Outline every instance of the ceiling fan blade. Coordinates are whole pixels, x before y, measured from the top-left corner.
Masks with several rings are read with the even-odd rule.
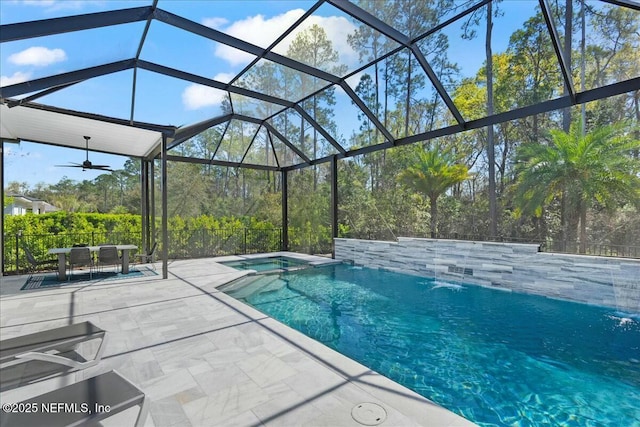
[[[56,167],[71,167],[82,168],[82,170],[99,170],[111,172],[115,172],[107,165],[96,165],[92,164],[88,157],[88,143],[91,136],[84,136],[85,142],[86,159],[81,163],[75,163],[71,162],[70,164],[66,165],[56,165]]]
[[[86,169],[97,170],[113,172],[113,170],[107,165],[96,165],[86,166],[85,164],[84,169]]]

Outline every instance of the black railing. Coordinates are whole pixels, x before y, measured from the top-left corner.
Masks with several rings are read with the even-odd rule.
[[[231,229],[201,229],[169,231],[169,259],[176,259],[195,258],[236,254],[272,252],[281,250],[282,232],[280,228],[268,229],[235,228]]]
[[[586,255],[617,257],[636,258],[640,258],[640,246],[619,245],[591,244],[586,245]]]
[[[221,229],[207,229],[199,228],[191,230],[182,229],[169,231],[169,248],[168,255],[170,259],[186,259],[238,254],[274,252],[282,249],[282,228],[263,229],[243,228]],[[27,247],[32,253],[37,261],[49,260],[56,257],[47,253],[50,248],[69,247],[78,244],[98,245],[104,243],[133,244],[141,248],[141,232],[94,232],[90,233],[24,234],[4,235],[4,273],[9,274],[24,273],[30,269],[23,248]],[[332,240],[325,229],[318,231],[304,229],[289,228],[290,250],[310,254],[330,254],[332,249]],[[640,246],[599,244],[588,244],[585,255],[640,258]],[[441,239],[453,239],[477,241],[489,241],[538,244],[541,251],[572,253],[577,252],[559,251],[555,249],[552,241],[542,242],[516,238],[490,238],[486,236],[450,234],[437,236]],[[378,233],[365,231],[360,233],[353,232],[340,237],[390,241],[398,240],[391,232]],[[406,237],[431,237],[427,235],[415,235]],[[160,243],[157,253],[162,249]]]
[[[282,244],[282,232],[281,228],[267,229],[237,228],[231,229],[200,229],[190,230],[183,229],[169,231],[169,251],[168,255],[170,259],[180,259],[251,253],[272,252],[281,250]],[[4,235],[4,273],[10,274],[23,273],[29,270],[29,265],[23,248],[27,247],[32,253],[37,261],[49,260],[56,257],[48,254],[48,249],[62,247],[70,247],[77,244],[98,245],[103,243],[126,244],[133,244],[141,248],[141,232],[121,233],[92,232],[92,233],[27,234]],[[159,245],[157,252],[161,251],[161,241]]]

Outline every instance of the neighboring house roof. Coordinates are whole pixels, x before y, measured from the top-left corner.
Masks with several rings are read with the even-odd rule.
[[[13,202],[6,207],[5,210],[15,206],[31,208],[35,209],[34,205],[40,206],[38,207],[39,213],[43,213],[59,211],[59,208],[43,200],[29,196],[16,194],[8,194],[7,197],[13,199]]]
[[[44,200],[28,196],[24,195],[14,194],[8,194],[7,197],[12,198],[15,200],[18,199],[23,199],[26,201],[32,202],[37,201],[44,201]]]

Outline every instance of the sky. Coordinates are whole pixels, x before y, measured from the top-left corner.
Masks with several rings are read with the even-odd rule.
[[[71,33],[20,41],[4,43],[0,52],[0,85],[4,86],[72,70],[135,57],[144,22],[83,31],[81,35]],[[290,0],[282,1],[183,1],[159,0],[158,7],[265,48],[301,16],[315,2]],[[251,55],[201,37],[194,36],[157,21],[153,21],[141,55],[142,59],[228,83],[252,59]],[[139,70],[134,119],[158,124],[187,125],[219,115],[224,92],[142,70]],[[37,183],[54,184],[64,177],[77,181],[93,179],[103,172],[57,167],[72,162],[81,163],[85,156],[85,151],[24,142],[17,144],[5,144],[5,184],[12,181],[26,182],[31,188]],[[36,102],[82,111],[128,119],[130,114],[132,69],[83,82],[41,98]],[[0,0],[0,23],[4,24],[125,8],[151,5],[151,0],[142,1],[88,0]],[[356,28],[350,18],[330,5],[324,4],[302,25],[301,30],[315,23],[324,28],[340,56],[340,60],[352,70],[359,66],[358,56],[347,43],[347,35]],[[521,0],[507,0],[500,3],[504,13],[495,22],[494,52],[504,51],[510,34],[532,15],[537,1]],[[465,77],[473,75],[484,60],[484,38],[464,42],[460,37],[460,25],[453,25],[444,32],[454,41],[448,52],[449,58],[460,64]],[[127,157],[91,152],[88,156],[93,163],[106,164],[116,169],[122,168]],[[344,93],[336,92],[339,114],[344,117],[355,117],[356,112]],[[295,33],[273,49],[284,55]],[[353,120],[340,128],[347,138],[355,125]]]

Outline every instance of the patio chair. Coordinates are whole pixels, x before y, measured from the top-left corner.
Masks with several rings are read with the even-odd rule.
[[[57,266],[58,262],[57,258],[55,259],[50,259],[38,261],[30,250],[27,246],[23,244],[22,248],[25,254],[28,264],[28,272],[32,273],[36,272],[40,266],[48,266],[52,267]]]
[[[92,279],[92,273],[94,264],[89,247],[72,247],[69,256],[69,271],[68,280],[70,280],[73,271],[73,267],[76,266],[80,267],[83,266],[88,266],[89,268],[90,279]]]
[[[37,412],[20,411],[20,412],[0,411],[0,425],[8,427],[13,426],[35,426],[39,425],[53,427],[88,425],[102,425],[101,421],[135,406],[140,407],[135,423],[136,427],[143,427],[147,414],[147,400],[144,393],[128,380],[114,370],[84,380],[14,404],[16,408],[38,408]],[[3,407],[11,408],[12,404],[4,403]],[[64,410],[59,409],[60,404],[64,404]]]
[[[154,263],[155,253],[157,246],[157,242],[153,242],[155,243],[152,245],[151,249],[148,253],[144,253],[136,254],[135,256],[140,258],[140,262],[143,263],[151,263],[153,270],[157,269],[156,268]]]
[[[106,332],[89,321],[74,324],[16,337],[0,341],[0,369],[34,360],[49,362],[66,366],[75,369],[84,369],[99,363],[104,350],[106,339]],[[100,339],[100,344],[92,359],[88,360],[76,352],[78,346],[82,343]]]
[[[121,259],[118,254],[118,251],[115,245],[104,245],[99,247],[98,256],[98,267],[102,270],[103,265],[116,265],[116,272],[117,270],[117,265],[121,263]]]

